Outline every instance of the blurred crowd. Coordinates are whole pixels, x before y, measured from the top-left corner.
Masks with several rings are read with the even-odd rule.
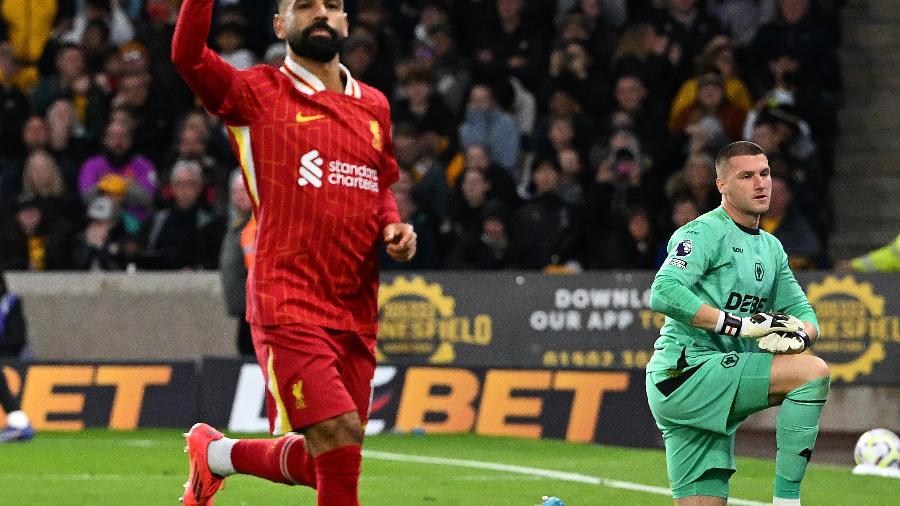
[[[346,0],[352,30],[342,49],[342,60],[356,77],[382,90],[392,103],[393,137],[402,178],[393,188],[402,218],[417,228],[420,252],[411,264],[393,265],[385,256],[385,269],[540,269],[565,272],[619,268],[654,269],[665,257],[665,242],[674,229],[719,205],[713,161],[719,147],[741,138],[757,142],[768,154],[773,176],[773,206],[760,225],[780,238],[795,268],[830,267],[826,251],[832,215],[828,191],[842,82],[835,49],[840,45],[840,0]],[[179,1],[171,0],[0,0],[0,270],[217,269],[221,258],[239,256],[250,209],[234,172],[237,166],[222,124],[204,111],[170,65],[169,54]],[[237,68],[282,64],[286,50],[271,32],[276,0],[218,0],[210,46]],[[239,248],[222,249],[226,236]]]

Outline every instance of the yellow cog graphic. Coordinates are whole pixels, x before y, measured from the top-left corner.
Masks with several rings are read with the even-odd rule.
[[[437,283],[428,284],[422,276],[416,276],[409,279],[398,275],[391,284],[381,284],[378,295],[378,311],[389,301],[394,298],[404,296],[416,296],[427,300],[437,311],[439,315],[446,318],[454,315],[455,309],[455,300],[451,297],[443,294],[443,288]],[[451,343],[441,342],[435,351],[428,359],[428,363],[439,364],[451,363],[455,358],[455,351]],[[381,362],[385,358],[382,352],[376,346],[376,359]]]
[[[831,276],[826,276],[821,283],[810,283],[807,292],[807,297],[812,305],[830,295],[846,295],[855,298],[867,309],[871,316],[876,317],[883,316],[885,302],[884,297],[874,294],[871,283],[858,283],[850,275],[841,279]],[[872,339],[867,349],[855,359],[845,363],[837,363],[829,362],[832,379],[840,378],[847,382],[852,382],[860,374],[866,375],[871,374],[874,365],[886,357],[883,343]]]

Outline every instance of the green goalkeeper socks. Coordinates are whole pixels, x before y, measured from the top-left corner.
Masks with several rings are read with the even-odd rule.
[[[823,377],[804,384],[789,392],[781,406],[776,422],[776,439],[777,445],[774,493],[775,498],[794,499],[800,498],[800,485],[813,450],[818,431],[818,421],[829,391],[830,377]]]

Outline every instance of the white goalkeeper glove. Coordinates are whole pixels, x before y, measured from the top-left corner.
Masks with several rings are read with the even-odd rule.
[[[766,351],[779,354],[796,354],[801,353],[811,346],[811,340],[804,330],[794,332],[774,332],[760,338],[757,342],[760,349]]]
[[[804,330],[804,325],[801,320],[793,316],[775,312],[757,313],[749,317],[737,317],[721,310],[716,326],[715,331],[722,335],[735,336],[750,338],[759,338],[775,332],[798,332]]]

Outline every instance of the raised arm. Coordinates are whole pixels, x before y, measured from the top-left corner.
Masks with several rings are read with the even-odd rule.
[[[214,0],[184,0],[180,10],[173,39],[171,59],[174,65],[189,86],[203,102],[207,109],[214,114],[220,114],[222,104],[238,77],[238,71],[223,60],[205,44],[210,30]]]

